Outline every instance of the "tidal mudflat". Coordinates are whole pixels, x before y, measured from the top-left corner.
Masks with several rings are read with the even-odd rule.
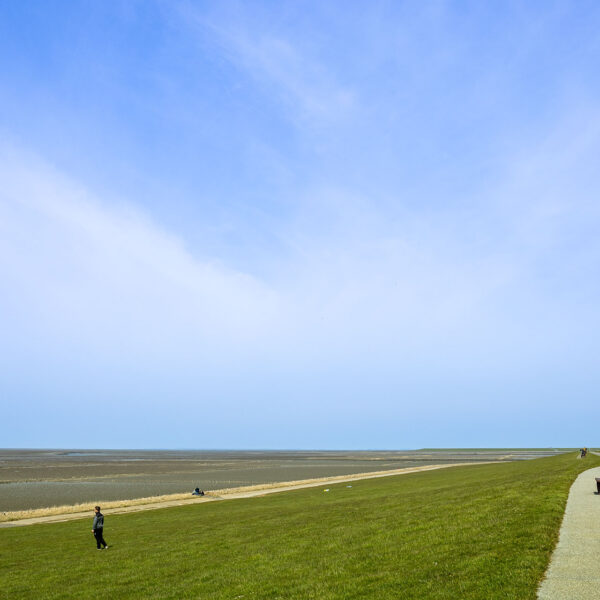
[[[35,450],[9,449],[0,451],[0,511],[13,511],[97,501],[118,500],[187,492],[198,486],[206,490],[387,470],[444,463],[522,460],[556,454],[557,449],[496,449],[384,451],[237,451],[113,450]]]

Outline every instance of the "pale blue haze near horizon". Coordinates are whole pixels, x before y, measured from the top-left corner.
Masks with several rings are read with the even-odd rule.
[[[1,447],[395,449],[426,447],[535,447],[597,445],[600,318],[600,205],[598,201],[600,137],[600,5],[596,2],[135,2],[0,2],[0,355]]]

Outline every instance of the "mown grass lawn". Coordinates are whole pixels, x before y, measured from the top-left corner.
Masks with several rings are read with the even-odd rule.
[[[600,458],[593,455],[577,461],[573,452],[565,455],[520,462],[462,467],[356,482],[349,488],[342,484],[307,489],[250,499],[219,502],[106,517],[105,536],[111,549],[97,552],[91,530],[91,520],[42,525],[0,530],[0,597],[48,599],[126,598],[271,599],[367,599],[533,599],[556,541],[570,485],[581,470],[600,465]]]

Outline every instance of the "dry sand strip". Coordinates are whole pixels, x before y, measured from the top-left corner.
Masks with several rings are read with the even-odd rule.
[[[549,567],[538,591],[538,599],[543,600],[597,600],[600,596],[600,569],[598,565],[600,554],[600,496],[594,494],[596,487],[595,477],[600,477],[600,466],[581,473],[571,487],[559,536],[559,540],[552,556]]]
[[[459,466],[477,465],[495,463],[499,461],[457,463],[425,466],[356,474],[344,476],[337,476],[308,480],[303,480],[279,484],[272,484],[267,487],[253,486],[228,490],[218,490],[208,493],[203,497],[190,497],[185,499],[167,500],[114,508],[107,508],[102,511],[106,515],[133,512],[208,502],[262,496],[268,494],[298,489],[323,486],[329,484],[352,482],[358,480],[392,476]],[[10,521],[0,522],[0,528],[12,527],[46,523],[61,522],[78,519],[89,518],[92,513],[92,509],[82,512],[67,513],[41,516]]]

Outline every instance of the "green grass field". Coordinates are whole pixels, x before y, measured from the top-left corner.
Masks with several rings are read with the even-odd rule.
[[[105,536],[111,549],[97,552],[89,520],[0,530],[0,598],[122,598],[277,599],[365,599],[533,599],[556,541],[569,488],[580,471],[600,464],[600,458],[593,455],[578,461],[573,453],[528,461],[461,467],[357,482],[330,486],[328,494],[320,487],[250,499],[226,501],[106,517]]]

